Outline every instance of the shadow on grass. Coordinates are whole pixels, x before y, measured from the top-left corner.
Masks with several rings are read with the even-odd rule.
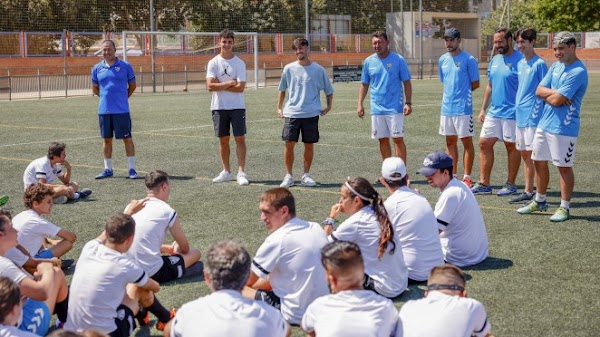
[[[488,257],[482,262],[478,264],[461,268],[464,271],[492,270],[505,269],[509,268],[513,266],[513,262],[510,260],[500,258],[492,257]]]
[[[415,300],[423,298],[426,286],[425,282],[419,284],[413,284],[408,286],[407,290],[400,295],[395,298],[392,299],[393,302],[405,302],[411,300]]]
[[[196,178],[192,176],[177,176],[169,175],[169,180],[181,180],[179,181],[193,180]]]
[[[184,284],[195,283],[204,281],[204,275],[203,273],[204,265],[202,261],[198,261],[189,268],[186,272],[182,278],[164,283],[167,284],[173,284],[175,285],[180,284]]]

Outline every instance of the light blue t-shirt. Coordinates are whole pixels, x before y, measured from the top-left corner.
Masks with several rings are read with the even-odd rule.
[[[117,58],[115,62],[112,66],[108,67],[104,60],[95,65],[92,69],[91,75],[92,83],[99,86],[99,99],[98,114],[114,114],[129,113],[128,92],[128,84],[136,82],[135,74],[131,65]]]
[[[516,112],[516,127],[536,127],[541,117],[541,112],[543,111],[544,101],[535,95],[535,91],[547,72],[548,68],[544,60],[535,54],[529,61],[524,58],[520,60],[517,66],[518,72],[518,87],[515,106]]]
[[[587,70],[582,61],[578,60],[567,66],[560,62],[554,63],[540,84],[542,86],[553,89],[571,101],[571,104],[558,107],[546,104],[540,121],[538,127],[547,132],[565,136],[576,137],[578,136],[580,125],[580,114],[582,101],[586,91],[588,83],[588,75]]]
[[[515,104],[516,94],[518,87],[518,81],[517,64],[523,57],[520,52],[515,50],[508,57],[500,54],[493,57],[488,67],[487,75],[492,87],[491,105],[488,112],[488,115],[495,118],[513,120],[515,119]]]
[[[440,80],[444,85],[443,95],[441,109],[441,115],[446,116],[455,116],[472,115],[473,111],[472,92],[472,83],[480,80],[477,60],[466,51],[462,51],[455,58],[449,53],[442,55],[439,60],[438,65]]]
[[[376,53],[366,58],[363,64],[361,79],[362,84],[370,84],[370,107],[372,115],[382,115],[395,114],[403,112],[404,99],[403,82],[410,80],[411,76],[406,62],[402,56],[392,51],[389,54],[386,58],[380,59]]]
[[[303,66],[296,62],[285,65],[283,70],[279,87],[279,91],[285,92],[289,88],[288,97],[283,110],[284,117],[293,118],[309,118],[319,116],[322,110],[320,95],[320,91],[323,90],[327,96],[332,95],[334,90],[324,68],[315,62],[311,62],[309,66]]]

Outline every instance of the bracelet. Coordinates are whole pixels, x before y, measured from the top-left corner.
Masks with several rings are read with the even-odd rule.
[[[335,231],[335,229],[337,222],[336,220],[330,217],[329,217],[325,219],[322,224],[325,226],[330,225]]]
[[[412,106],[411,102],[406,102],[405,105]]]

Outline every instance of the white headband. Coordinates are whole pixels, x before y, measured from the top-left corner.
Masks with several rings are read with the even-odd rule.
[[[345,185],[353,194],[357,196],[361,199],[365,201],[367,201],[371,202],[373,199],[368,198],[362,195],[352,188],[352,187],[346,180]]]

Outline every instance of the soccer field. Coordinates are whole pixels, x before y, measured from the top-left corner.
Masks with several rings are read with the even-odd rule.
[[[467,292],[485,305],[495,336],[596,336],[600,330],[600,282],[600,194],[596,171],[599,166],[600,120],[595,115],[600,104],[600,74],[590,74],[590,80],[582,111],[580,137],[577,145],[575,172],[576,182],[571,211],[573,219],[564,223],[551,223],[548,219],[560,202],[558,170],[550,167],[549,214],[519,215],[507,199],[491,195],[477,196],[484,213],[490,244],[490,257],[481,264],[465,270],[468,275]],[[172,189],[170,203],[177,211],[190,242],[204,253],[210,244],[222,239],[237,238],[244,242],[252,255],[268,234],[259,219],[258,198],[262,191],[279,185],[285,173],[282,159],[281,122],[276,113],[277,88],[246,90],[248,159],[246,172],[250,180],[250,186],[240,187],[236,183],[212,184],[211,179],[221,171],[217,140],[214,136],[209,108],[211,96],[209,92],[153,95],[134,95],[131,99],[138,172],[142,175],[156,168],[170,173]],[[64,141],[67,145],[67,158],[74,168],[74,179],[95,192],[88,200],[54,207],[49,220],[79,235],[74,248],[67,256],[76,259],[83,245],[101,233],[107,216],[124,208],[131,199],[145,197],[144,180],[126,180],[127,166],[122,142],[114,142],[115,178],[96,181],[93,177],[102,170],[101,143],[97,128],[97,97],[0,102],[0,194],[8,194],[13,214],[22,211],[22,174],[29,161],[45,155],[50,141]],[[321,119],[321,140],[315,148],[315,159],[311,173],[320,186],[315,188],[293,187],[299,218],[320,222],[327,216],[331,205],[339,201],[339,185],[349,176],[362,176],[374,181],[379,175],[381,162],[377,142],[370,138],[370,120],[355,117],[359,84],[336,84],[332,111]],[[437,80],[413,81],[413,112],[405,121],[405,136],[408,152],[408,169],[413,184],[434,205],[440,191],[428,186],[422,176],[414,174],[428,152],[446,147],[444,138],[437,133],[442,86]],[[166,307],[176,306],[209,293],[208,287],[199,278],[164,284],[157,296]],[[506,177],[506,153],[503,145],[498,143],[491,182],[497,190]],[[424,286],[413,286],[395,301],[398,308],[408,300],[422,297]],[[296,152],[295,177],[299,180],[302,164],[302,149],[299,145]],[[474,107],[478,113],[486,81],[482,78],[482,86],[474,94]],[[136,331],[137,336],[162,335],[158,330],[143,328]],[[479,166],[476,158],[473,179],[478,179]],[[522,168],[516,182],[523,188]],[[304,335],[298,328],[294,328],[294,336]],[[387,196],[387,192],[379,186],[380,193]]]

